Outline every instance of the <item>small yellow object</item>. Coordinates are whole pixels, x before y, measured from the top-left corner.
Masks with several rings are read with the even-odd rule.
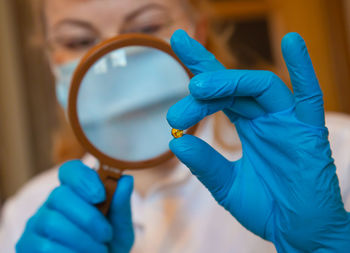
[[[183,130],[173,129],[172,129],[171,133],[174,138],[181,138],[183,136],[184,132]]]

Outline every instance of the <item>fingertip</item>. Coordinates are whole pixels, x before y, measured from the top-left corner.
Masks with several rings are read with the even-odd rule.
[[[175,53],[179,58],[191,71],[195,75],[200,73],[219,70],[224,69],[226,68],[217,60],[213,54],[208,51],[203,45],[196,40],[189,36],[187,32],[183,30],[177,30],[173,35],[170,42],[172,48]]]
[[[106,197],[105,189],[101,180],[96,171],[85,165],[82,161],[78,160],[73,160],[68,162],[67,162],[60,167],[58,175],[61,184],[67,186],[90,203],[95,204],[99,203],[104,201]]]
[[[127,193],[127,195],[130,195],[133,189],[134,185],[134,179],[133,177],[128,175],[125,175],[121,177],[118,183],[119,183],[120,192],[121,191]]]
[[[167,120],[171,127],[181,130],[185,130],[195,125],[199,122],[206,117],[223,109],[232,104],[232,98],[228,97],[220,99],[215,99],[206,101],[202,101],[199,99],[195,99],[191,94],[178,102],[169,109],[167,116]]]
[[[183,54],[183,47],[185,46],[185,42],[188,41],[189,36],[185,30],[181,29],[179,29],[174,32],[170,40],[170,44],[175,53],[181,58],[180,56]]]
[[[116,191],[113,198],[112,209],[119,210],[126,208],[129,209],[130,205],[130,200],[133,189],[134,181],[133,177],[131,176],[124,175],[119,179]]]
[[[301,35],[295,32],[291,32],[291,33],[286,34],[282,40],[282,52],[286,60],[287,59],[292,59],[301,54],[304,54],[306,50],[307,51],[305,42]]]
[[[72,160],[67,162],[66,162],[61,165],[59,169],[58,174],[59,179],[61,182],[65,180],[67,176],[69,176],[72,170],[74,170],[74,168],[80,167],[84,167],[85,165],[81,162],[83,161],[77,160]]]
[[[167,113],[167,114],[166,118],[169,124],[172,128],[179,129],[177,126],[178,116],[177,110],[175,105],[171,106],[173,107],[170,107]]]
[[[98,175],[96,171],[91,170],[91,172],[87,178],[83,181],[81,182],[85,182],[81,187],[81,188],[85,193],[85,197],[94,204],[97,204],[102,202],[106,200],[106,191],[104,186],[103,183]]]
[[[182,29],[179,29],[175,31],[172,36],[170,40],[172,46],[174,43],[174,45],[178,42],[183,41],[181,40],[185,37],[188,37],[188,35],[186,31]]]
[[[189,101],[188,97],[186,97],[178,102],[169,109],[167,115],[167,120],[169,124],[172,128],[183,130],[185,130],[191,126],[187,124],[187,121],[184,116],[186,111],[189,109]]]
[[[304,39],[303,38],[299,33],[295,32],[291,32],[289,33],[288,33],[284,36],[282,40],[282,44],[285,43],[292,43],[299,42],[297,43],[304,42]]]

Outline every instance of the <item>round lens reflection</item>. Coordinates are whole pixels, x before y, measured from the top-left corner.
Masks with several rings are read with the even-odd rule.
[[[169,107],[188,94],[189,77],[186,71],[176,59],[164,52],[150,47],[130,46],[110,52],[93,65],[86,74],[80,86],[77,103],[78,116],[80,124],[86,137],[98,150],[106,155],[115,159],[134,162],[152,159],[162,154],[168,150],[168,144],[172,137],[170,133],[171,129],[166,120],[166,115]]]

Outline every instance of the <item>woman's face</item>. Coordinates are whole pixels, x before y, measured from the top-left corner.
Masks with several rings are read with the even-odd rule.
[[[181,0],[46,0],[45,12],[47,40],[50,47],[50,57],[54,65],[61,64],[80,58],[93,46],[101,41],[119,34],[128,33],[144,33],[163,38],[169,39],[174,31],[181,28],[187,30],[193,37],[195,28],[189,12],[183,5]]]

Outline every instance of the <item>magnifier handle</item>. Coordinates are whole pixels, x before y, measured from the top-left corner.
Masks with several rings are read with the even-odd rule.
[[[103,202],[96,205],[97,208],[106,216],[107,216],[113,197],[117,187],[118,182],[122,175],[122,172],[118,173],[107,170],[101,167],[98,171],[100,178],[104,185],[106,192],[106,200]]]

